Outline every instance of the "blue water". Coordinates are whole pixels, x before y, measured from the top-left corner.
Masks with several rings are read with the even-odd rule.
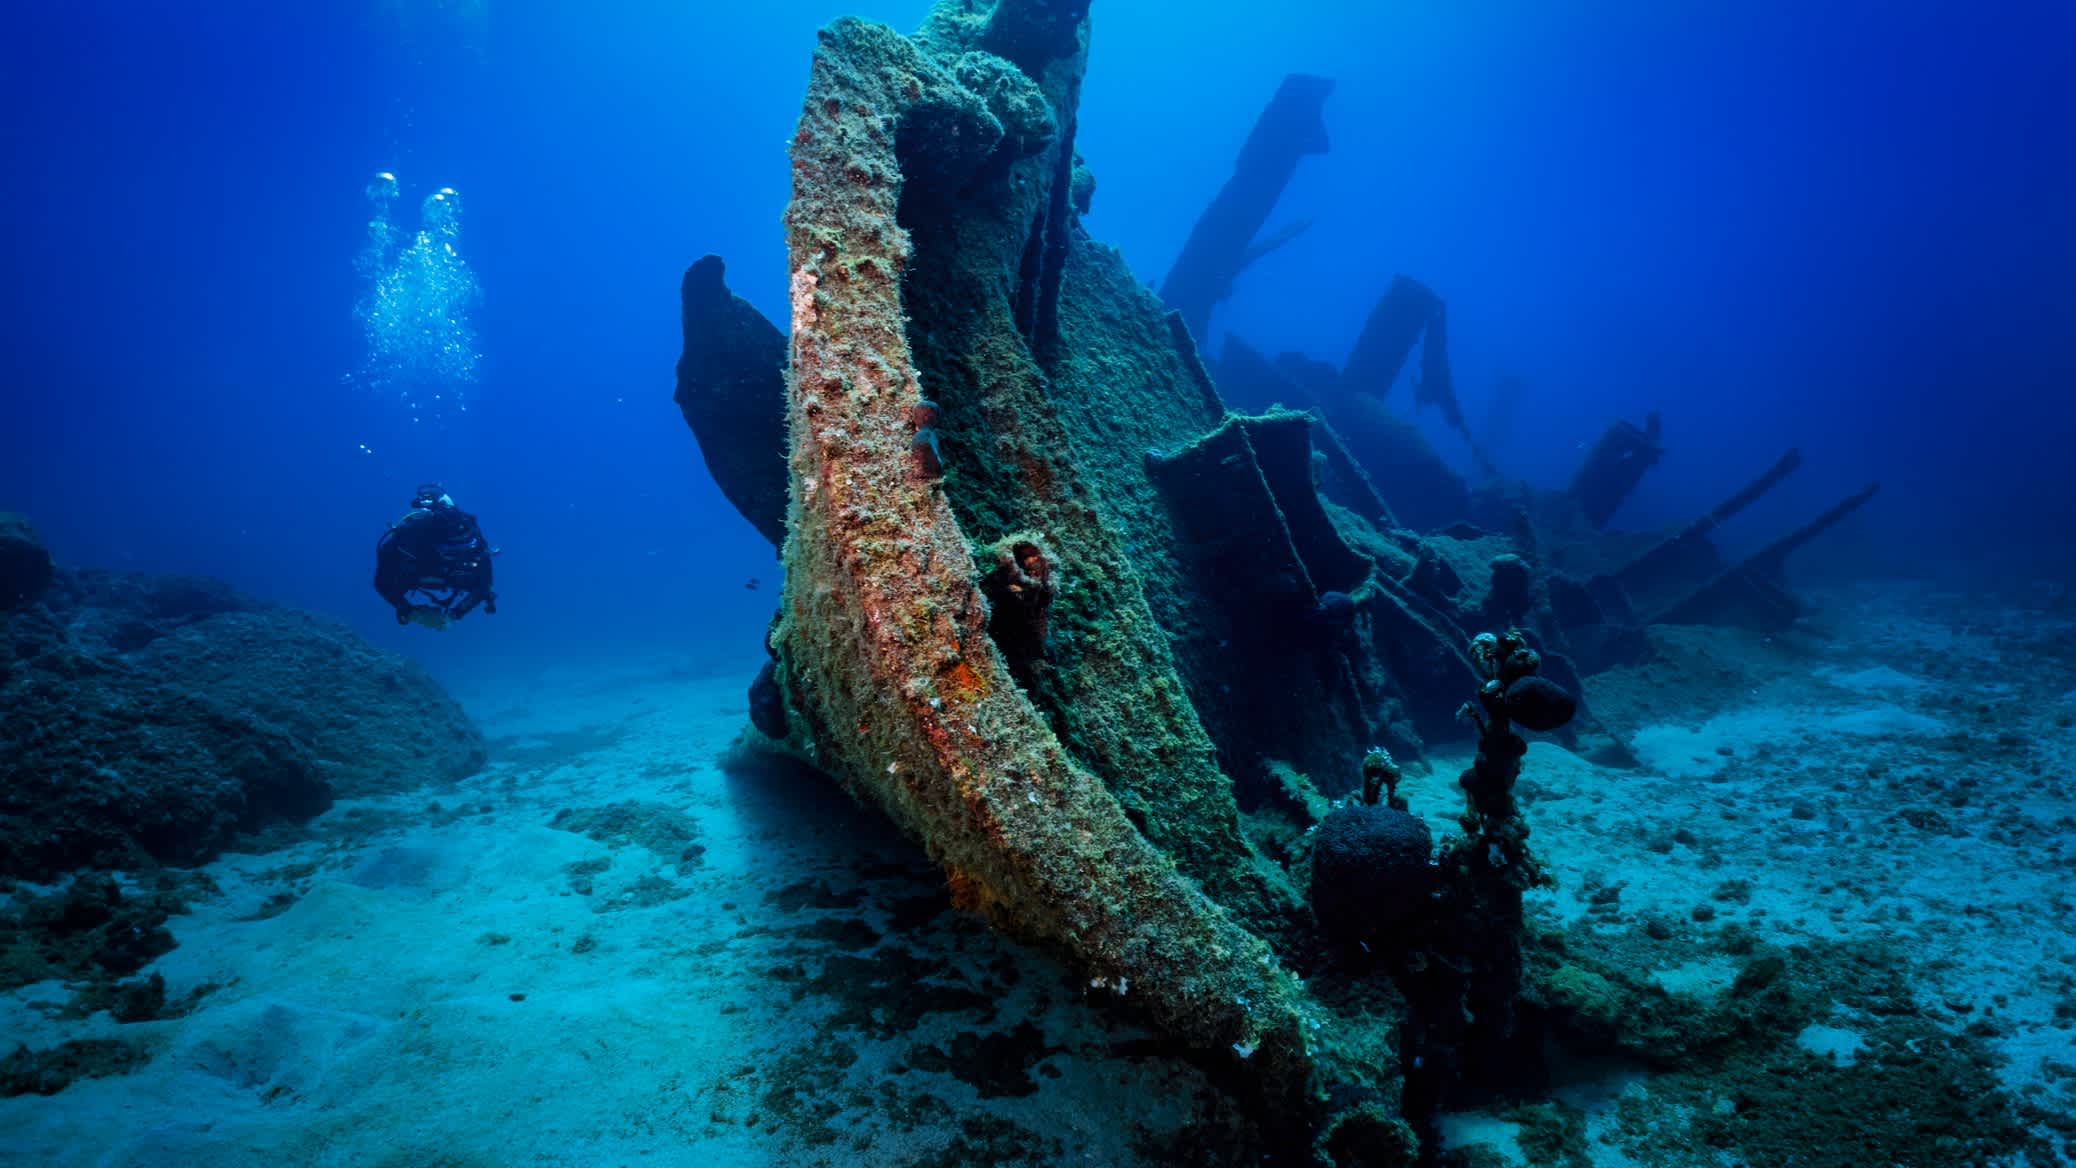
[[[912,29],[926,5],[278,3],[87,3],[13,9],[0,60],[7,158],[0,505],[31,514],[61,563],[213,573],[257,594],[331,614],[447,673],[665,649],[752,660],[776,589],[774,557],[714,489],[671,399],[679,273],[704,252],[723,253],[736,291],[783,320],[785,150],[817,24],[849,10]],[[1311,231],[1251,271],[1212,329],[1338,361],[1394,270],[1417,276],[1447,298],[1458,385],[1475,424],[1502,375],[1527,383],[1518,419],[1492,452],[1509,473],[1556,486],[1609,419],[1662,410],[1671,453],[1619,520],[1645,526],[1689,516],[1797,444],[1806,468],[1730,535],[1749,546],[1873,478],[1886,490],[1828,551],[1857,569],[2067,570],[2076,510],[2061,461],[2076,432],[2076,10],[2049,2],[1970,6],[1769,3],[1385,6],[1375,4],[1099,5],[1078,144],[1099,182],[1089,228],[1157,282],[1280,76],[1296,69],[1333,76],[1331,155],[1306,161],[1271,224],[1312,215]],[[469,313],[480,357],[465,412],[430,417],[350,377],[368,362],[355,258],[368,237],[368,182],[395,173],[401,227],[443,185],[466,201],[459,248],[483,293]],[[368,584],[373,540],[424,479],[443,480],[500,545],[501,611],[440,635],[397,627]]]

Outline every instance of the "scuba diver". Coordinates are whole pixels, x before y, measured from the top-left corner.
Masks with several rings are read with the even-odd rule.
[[[409,511],[383,534],[376,545],[375,589],[393,607],[399,624],[417,623],[439,630],[481,605],[486,613],[496,613],[496,594],[491,590],[493,557],[500,551],[487,545],[474,516],[460,509],[438,483],[418,486]]]

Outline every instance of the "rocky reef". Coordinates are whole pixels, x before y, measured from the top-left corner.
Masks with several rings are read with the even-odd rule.
[[[324,619],[256,600],[210,578],[47,568],[42,588],[17,590],[18,603],[0,615],[0,878],[49,882],[78,869],[128,869],[197,864],[269,825],[301,822],[327,809],[335,798],[377,794],[467,776],[485,764],[485,742],[458,706],[425,672]],[[50,562],[25,525],[15,525],[5,539],[25,543]]]

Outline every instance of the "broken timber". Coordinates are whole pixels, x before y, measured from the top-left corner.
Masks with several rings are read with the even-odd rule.
[[[1198,220],[1160,288],[1161,297],[1182,316],[1193,337],[1205,338],[1212,310],[1229,295],[1237,277],[1247,266],[1302,232],[1310,220],[1302,220],[1258,240],[1263,225],[1303,157],[1327,152],[1330,147],[1321,110],[1334,85],[1331,79],[1303,74],[1287,75],[1245,142],[1230,178]]]

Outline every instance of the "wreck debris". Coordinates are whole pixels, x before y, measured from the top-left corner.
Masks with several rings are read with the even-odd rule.
[[[1472,435],[1455,393],[1449,357],[1446,304],[1427,285],[1398,273],[1371,312],[1341,371],[1341,382],[1348,391],[1384,399],[1399,375],[1416,343],[1421,344],[1421,364],[1414,392],[1416,404],[1436,407],[1446,424],[1463,438],[1480,467],[1492,474],[1497,472]]]
[[[1649,414],[1642,429],[1625,420],[1615,420],[1594,444],[1566,490],[1595,529],[1605,528],[1612,515],[1634,490],[1645,473],[1660,460],[1664,452],[1660,416],[1655,411]]]
[[[1391,411],[1381,399],[1364,393],[1345,393],[1322,410],[1374,484],[1395,517],[1417,531],[1437,531],[1467,518],[1471,509],[1471,490],[1462,477],[1445,462],[1416,427]]]
[[[1802,464],[1800,450],[1790,449],[1765,471],[1703,515],[1659,539],[1610,570],[1565,588],[1568,626],[1602,625],[1635,627],[1660,623],[1730,625],[1775,632],[1793,622],[1805,609],[1787,588],[1783,567],[1790,554],[1855,512],[1878,492],[1878,484],[1869,485],[1736,565],[1726,566],[1711,537],[1725,523],[1779,485]]]
[[[1229,296],[1235,280],[1246,267],[1304,231],[1310,220],[1300,220],[1258,240],[1259,233],[1303,157],[1328,152],[1329,143],[1322,115],[1323,105],[1335,85],[1331,79],[1303,74],[1287,74],[1247,138],[1230,177],[1196,223],[1159,290],[1164,301],[1179,312],[1193,337],[1205,338],[1213,308]]]
[[[1208,587],[1240,590],[1227,596],[1228,605],[1261,615],[1256,627],[1276,628],[1327,591],[1345,591],[1362,585],[1371,563],[1346,546],[1320,507],[1310,472],[1309,415],[1285,412],[1254,418],[1231,414],[1217,430],[1169,457],[1149,451],[1149,461],[1194,542]]]
[[[1625,619],[1634,619],[1639,608],[1644,612],[1659,612],[1673,605],[1702,582],[1720,573],[1724,566],[1709,536],[1719,527],[1775,487],[1801,466],[1800,450],[1790,449],[1769,469],[1701,517],[1658,542],[1611,574],[1622,589]]]
[[[1018,459],[1020,421],[1045,431],[1043,398],[1021,419],[990,394],[1033,394],[1041,381],[1013,306],[994,296],[949,298],[965,270],[1012,268],[1039,230],[1051,237],[1052,188],[1069,178],[1063,141],[1006,164],[971,211],[902,218],[904,192],[904,159],[932,151],[943,135],[914,141],[901,128],[918,110],[965,110],[959,142],[987,139],[993,107],[959,83],[946,64],[993,45],[1045,85],[1056,114],[1070,112],[1085,43],[1085,23],[1047,23],[1047,5],[1004,3],[990,14],[940,7],[916,42],[859,20],[840,20],[821,31],[799,129],[793,140],[794,186],[786,221],[792,269],[792,326],[788,400],[792,478],[784,616],[777,640],[795,719],[793,747],[887,809],[944,867],[956,901],[1016,934],[1056,944],[1093,973],[1124,979],[1163,1027],[1201,1049],[1244,1059],[1266,1092],[1302,1112],[1311,1093],[1311,1056],[1299,1008],[1304,992],[1271,961],[1268,945],[1206,894],[1249,885],[1232,867],[1246,857],[1217,842],[1215,805],[1165,852],[1148,839],[1185,806],[1159,808],[1143,834],[1102,778],[1077,759],[1019,685],[989,629],[990,611],[973,553],[981,515],[961,516],[944,487],[954,470],[984,483]],[[976,353],[961,338],[992,345],[999,383],[931,385],[961,440],[947,445],[947,479],[927,481],[907,473],[921,388],[909,321],[918,335],[933,324],[957,334],[929,361]],[[994,216],[1023,226],[1012,256],[948,246],[963,221]],[[1033,510],[1095,509],[1067,478],[1033,464],[1019,473],[1041,498]],[[1157,653],[1144,664],[1158,702],[1178,716],[1185,706]],[[1043,527],[1068,571],[1070,540],[1104,534],[1087,523]],[[1054,684],[1071,689],[1088,668],[1068,652]],[[1207,752],[1191,766],[1198,784],[1220,781]],[[1174,866],[1178,856],[1201,873],[1192,881]]]
[[[1428,325],[1423,346],[1420,376],[1415,389],[1415,403],[1431,406],[1440,411],[1446,423],[1463,438],[1480,464],[1490,473],[1493,469],[1473,438],[1454,391],[1454,383],[1449,361],[1446,305],[1439,303]]]
[[[1352,350],[1342,366],[1342,376],[1349,389],[1381,398],[1387,395],[1425,329],[1442,311],[1442,300],[1424,284],[1402,274],[1396,274],[1369,314]]]
[[[1396,530],[1400,525],[1363,467],[1354,459],[1339,435],[1320,412],[1313,411],[1318,423],[1314,426],[1313,438],[1322,463],[1319,477],[1322,494],[1374,524],[1380,531]]]
[[[994,544],[983,557],[994,565],[982,582],[991,607],[990,632],[1019,683],[1029,685],[1048,668],[1048,639],[1050,610],[1058,591],[1052,576],[1051,560],[1037,535],[1019,532]]]
[[[1267,358],[1238,336],[1228,335],[1212,371],[1221,394],[1237,408],[1260,414],[1281,406],[1310,411],[1323,422],[1319,444],[1335,473],[1328,481],[1338,502],[1390,529],[1402,526],[1430,531],[1464,519],[1471,510],[1471,489],[1410,423],[1393,414],[1377,395],[1358,391],[1346,371],[1293,352]]]
[[[1231,399],[1256,411],[1277,404],[1313,410],[1337,432],[1331,445],[1351,454],[1390,505],[1388,512],[1418,530],[1434,530],[1465,519],[1470,511],[1470,488],[1413,426],[1390,411],[1383,401],[1417,343],[1421,346],[1421,370],[1415,389],[1415,402],[1435,407],[1488,474],[1498,473],[1471,434],[1456,396],[1448,353],[1445,304],[1429,287],[1400,273],[1374,307],[1341,369],[1288,352],[1269,361],[1238,336],[1227,336],[1214,374]]]
[[[775,548],[784,541],[787,475],[784,456],[784,334],[725,286],[722,258],[709,254],[689,267],[680,286],[683,351],[678,363],[675,399],[695,436],[710,473],[729,501]]]
[[[1641,647],[1640,617],[1733,621],[1775,628],[1801,610],[1778,579],[1785,554],[1865,501],[1842,503],[1839,515],[1726,573],[1707,535],[1795,468],[1794,453],[1738,496],[1636,556],[1633,537],[1600,538],[1616,511],[1665,453],[1659,416],[1653,412],[1641,427],[1620,419],[1607,428],[1561,494],[1505,480],[1471,433],[1454,393],[1445,302],[1427,285],[1402,273],[1392,276],[1341,368],[1288,351],[1271,359],[1229,333],[1216,360],[1206,362],[1223,399],[1251,413],[1297,408],[1314,414],[1322,491],[1334,501],[1386,528],[1441,533],[1473,521],[1511,536],[1543,575],[1551,625],[1595,668],[1618,663]],[[1273,209],[1297,157],[1290,154],[1268,170],[1272,180],[1244,188],[1250,199],[1236,201],[1237,174],[1199,220],[1192,242],[1162,291],[1196,332],[1244,268],[1248,241]],[[1422,348],[1414,401],[1437,408],[1490,481],[1474,491],[1412,425],[1392,413],[1383,403],[1417,344]],[[1224,239],[1217,281],[1178,280],[1178,272],[1203,270],[1206,238]],[[1495,423],[1512,412],[1523,382],[1502,377],[1492,404]],[[1261,117],[1255,132],[1290,113],[1292,80]],[[1431,591],[1435,577],[1419,576],[1409,582]],[[1567,576],[1565,562],[1585,562],[1587,569]],[[1233,227],[1234,206],[1243,204],[1247,214]]]
[[[1773,632],[1786,627],[1802,614],[1803,606],[1788,589],[1782,569],[1789,554],[1857,511],[1879,491],[1879,484],[1869,484],[1737,565],[1655,617],[1650,624],[1729,624]]]
[[[1172,343],[1203,396],[1206,407],[1213,412],[1222,413],[1226,407],[1215,385],[1184,319],[1179,311],[1170,310],[1165,317]]]
[[[1515,727],[1547,731],[1560,728],[1570,715],[1569,696],[1540,674],[1541,659],[1518,629],[1503,634],[1479,633],[1469,644],[1481,684],[1461,713],[1478,728],[1477,754],[1458,779],[1466,798],[1460,834],[1446,841],[1439,856],[1440,904],[1427,938],[1436,960],[1403,963],[1397,973],[1401,989],[1414,1004],[1407,1033],[1408,1050],[1416,1055],[1406,1089],[1406,1116],[1426,1147],[1435,1145],[1438,1116],[1458,1078],[1503,1079],[1507,1065],[1525,1062],[1516,1010],[1523,984],[1524,893],[1553,882],[1527,844],[1530,833],[1514,794],[1528,745]]]
[[[1579,703],[1567,627],[1574,617],[1618,629],[1623,588],[1605,573],[1581,584],[1551,569],[1564,540],[1534,526],[1533,509],[1579,511],[1564,495],[1542,491],[1502,516],[1503,535],[1471,525],[1472,492],[1359,376],[1290,354],[1267,360],[1233,339],[1208,370],[1193,335],[1244,264],[1288,233],[1254,239],[1275,198],[1232,191],[1219,249],[1228,261],[1196,303],[1163,305],[1079,225],[1094,183],[1072,151],[1086,41],[1085,4],[940,4],[913,39],[852,19],[823,29],[792,150],[790,367],[783,386],[790,475],[785,596],[752,701],[764,738],[885,809],[941,865],[955,904],[1060,952],[1095,982],[1124,985],[1165,1031],[1247,1082],[1274,1120],[1338,1146],[1406,1148],[1422,1106],[1395,1060],[1401,1024],[1421,1026],[1439,1067],[1479,1035],[1406,1020],[1396,998],[1345,1001],[1296,982],[1283,963],[1322,960],[1317,870],[1265,817],[1277,790],[1355,796],[1344,761],[1376,741],[1416,758],[1426,736],[1456,734],[1454,700],[1466,675],[1501,684],[1489,715],[1463,855],[1515,864],[1502,883],[1531,872],[1500,756],[1515,727],[1549,729],[1582,750],[1610,743]],[[1401,986],[1448,1015],[1477,997],[1481,1027],[1496,1025],[1519,988],[1518,903],[1471,881],[1440,911],[1407,884],[1369,915],[1402,925],[1375,938],[1401,962],[1435,937],[1485,971],[1478,985],[1443,967]],[[1441,300],[1413,281],[1393,285],[1414,326],[1402,345],[1379,332],[1364,363],[1396,373],[1424,335],[1418,396],[1459,428]],[[1508,653],[1479,665],[1469,628],[1518,627]],[[1400,815],[1406,802],[1381,764],[1360,777]],[[1276,191],[1304,151],[1284,151]]]

